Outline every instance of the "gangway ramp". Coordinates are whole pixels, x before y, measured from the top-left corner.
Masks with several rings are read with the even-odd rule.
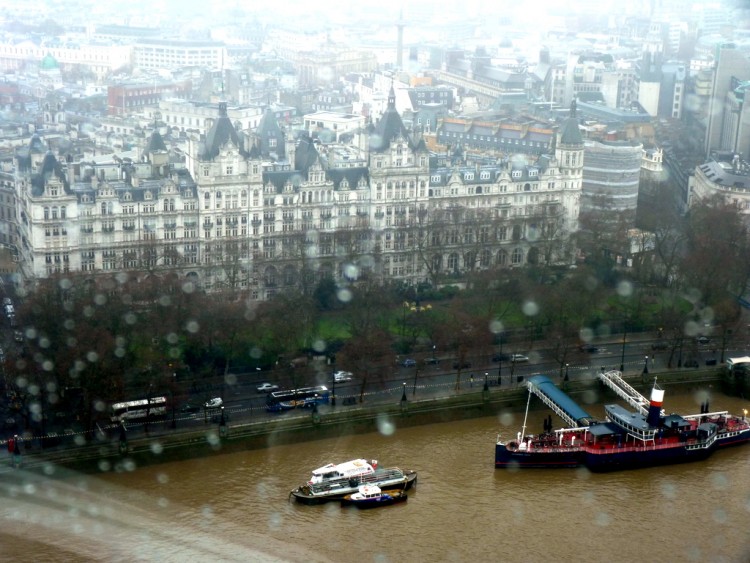
[[[632,407],[636,409],[644,416],[648,415],[649,405],[649,401],[623,379],[620,371],[612,370],[611,371],[599,373],[599,379]]]
[[[595,419],[585,411],[574,401],[554,384],[548,377],[541,375],[536,375],[530,377],[527,381],[527,386],[530,392],[537,396],[543,402],[555,412],[560,418],[564,420],[569,427],[583,427],[588,426]]]

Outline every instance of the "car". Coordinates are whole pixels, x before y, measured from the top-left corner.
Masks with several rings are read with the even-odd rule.
[[[692,358],[683,362],[683,367],[689,367],[698,368],[699,366],[699,361],[696,359]]]
[[[701,335],[696,338],[696,342],[701,345],[705,345],[710,343],[711,341],[712,340],[708,337],[704,336]]]
[[[453,368],[456,369],[461,369],[470,368],[471,366],[471,362],[464,360],[463,362],[455,361],[453,364]]]
[[[223,402],[222,398],[218,397],[215,397],[205,402],[204,406],[206,409],[213,408],[219,408],[223,406]]]
[[[497,362],[510,361],[511,357],[511,355],[506,353],[496,353],[491,358],[492,362]]]
[[[338,371],[334,373],[334,382],[342,382],[351,381],[353,377],[352,372],[346,371]]]
[[[666,341],[656,341],[651,344],[651,349],[654,350],[665,350],[669,347]]]
[[[599,352],[599,348],[596,346],[592,344],[588,343],[584,343],[579,346],[579,350],[582,352],[589,353],[595,353]]]
[[[405,358],[400,364],[404,367],[416,367],[417,363],[415,359],[409,358]]]
[[[529,357],[523,354],[512,354],[510,360],[515,363],[529,362]]]
[[[201,407],[198,405],[191,403],[186,403],[180,408],[180,412],[183,413],[195,413],[199,412]]]
[[[437,365],[440,363],[440,359],[435,357],[429,357],[424,360],[425,365]]]
[[[279,386],[268,382],[264,382],[256,387],[256,391],[260,393],[269,393],[273,391],[277,391],[279,388]]]

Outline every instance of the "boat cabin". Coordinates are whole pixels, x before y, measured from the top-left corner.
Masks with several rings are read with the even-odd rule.
[[[313,484],[334,480],[343,479],[369,474],[374,472],[378,464],[375,460],[371,463],[364,459],[357,459],[338,464],[328,464],[317,469],[313,470],[311,479],[308,483]]]

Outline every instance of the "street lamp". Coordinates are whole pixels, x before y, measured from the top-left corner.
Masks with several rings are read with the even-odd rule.
[[[125,425],[125,421],[121,419],[120,422],[119,450],[121,454],[125,454],[128,448],[126,427]]]
[[[171,400],[172,406],[172,417],[171,428],[176,430],[175,407],[175,402],[174,391],[176,387],[176,371],[173,375],[173,382],[171,394],[172,402]]]
[[[645,358],[645,360],[643,372],[644,375],[649,373],[648,368],[648,355],[646,355]]]
[[[415,397],[417,381],[418,377],[419,370],[418,366],[415,366],[415,373],[413,385],[413,389],[412,396]]]
[[[331,402],[331,406],[336,406],[335,386],[336,380],[335,371],[333,371],[332,374],[332,383]]]
[[[403,382],[403,390],[402,395],[401,402],[404,403],[407,401],[406,390],[406,382]]]
[[[433,344],[432,349],[432,356],[433,364],[435,364],[436,356],[436,345]]]
[[[565,365],[565,370],[564,381],[569,381],[569,375],[568,373],[569,365],[567,362]]]
[[[220,413],[219,430],[220,436],[224,437],[227,433],[227,428],[225,416],[224,406],[222,404]]]

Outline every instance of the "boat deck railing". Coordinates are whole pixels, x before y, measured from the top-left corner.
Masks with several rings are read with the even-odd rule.
[[[616,370],[611,370],[606,372],[602,372],[598,375],[599,379],[632,407],[638,410],[641,414],[646,415],[648,412],[649,401],[634,388],[625,381],[622,377],[622,373]]]
[[[344,478],[331,479],[320,483],[310,484],[308,486],[312,494],[320,494],[325,493],[339,489],[350,489],[365,484],[375,484],[382,481],[394,480],[403,478],[405,474],[400,468],[385,468],[383,469],[378,469],[373,472],[361,475]]]

